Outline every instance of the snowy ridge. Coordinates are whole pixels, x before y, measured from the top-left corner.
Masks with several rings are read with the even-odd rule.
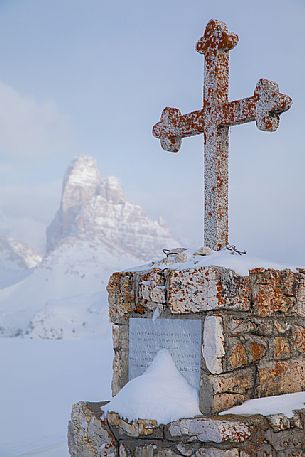
[[[7,240],[12,250],[20,257],[21,257],[25,264],[27,268],[33,268],[37,266],[41,261],[42,259],[41,255],[36,252],[29,246],[25,244],[10,237],[8,237]]]
[[[41,262],[41,257],[28,246],[10,237],[0,237],[0,288],[6,287],[24,278],[31,272],[31,268],[35,267]]]
[[[33,337],[58,339],[63,338],[72,338],[106,332],[108,325],[108,304],[106,290],[108,279],[112,272],[130,264],[136,265],[139,260],[118,250],[114,250],[104,245],[77,239],[71,238],[66,240],[50,253],[32,273],[22,281],[0,291],[0,300],[1,320],[0,335],[7,336],[29,335]]]

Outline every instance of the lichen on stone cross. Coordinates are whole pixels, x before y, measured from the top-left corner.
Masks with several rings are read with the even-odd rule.
[[[182,115],[179,109],[166,107],[163,111],[160,121],[153,128],[153,135],[160,139],[162,148],[171,152],[178,152],[181,144],[182,138],[204,133],[204,179],[205,185],[204,224],[204,245],[219,251],[228,244],[228,163],[229,141],[229,127],[240,124],[255,121],[257,126],[260,130],[274,132],[279,124],[279,115],[291,107],[292,101],[290,97],[279,92],[278,86],[275,82],[264,79],[260,79],[256,86],[253,96],[235,101],[228,102],[229,76],[229,51],[235,47],[238,42],[238,35],[228,32],[227,26],[222,21],[212,20],[206,26],[204,36],[199,39],[196,47],[197,51],[205,56],[204,86],[203,95],[203,109]]]

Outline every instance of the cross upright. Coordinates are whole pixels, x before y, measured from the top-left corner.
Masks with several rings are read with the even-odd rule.
[[[183,115],[179,109],[167,107],[163,110],[160,121],[153,128],[153,135],[160,139],[162,148],[171,152],[178,152],[181,144],[182,138],[204,133],[204,186],[205,191],[204,216],[204,244],[214,250],[220,250],[228,244],[228,163],[229,141],[229,127],[240,124],[255,121],[257,126],[260,130],[274,132],[279,124],[279,115],[291,107],[292,101],[290,97],[279,92],[278,86],[275,82],[264,79],[259,80],[251,97],[235,101],[228,102],[229,80],[229,51],[235,47],[238,42],[238,35],[228,32],[227,26],[223,22],[216,20],[212,20],[207,24],[204,35],[197,41],[196,50],[205,56],[203,103],[202,109]]]

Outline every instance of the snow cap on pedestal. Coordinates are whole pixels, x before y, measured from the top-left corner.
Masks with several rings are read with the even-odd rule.
[[[201,414],[198,405],[198,395],[196,390],[190,386],[184,377],[178,370],[168,350],[162,348],[157,354],[148,369],[140,376],[129,381],[115,397],[102,409],[105,413],[112,411],[119,413],[121,417],[126,418],[130,421],[140,419],[153,419],[163,424],[183,418],[196,416]]]

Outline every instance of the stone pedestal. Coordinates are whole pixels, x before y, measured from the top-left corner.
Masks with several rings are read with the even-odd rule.
[[[197,457],[263,457],[305,456],[305,410],[296,411],[292,420],[281,414],[274,416],[219,416],[219,412],[250,399],[305,390],[305,270],[279,270],[258,268],[250,271],[248,276],[239,276],[232,270],[215,266],[183,268],[183,264],[157,265],[149,270],[114,273],[108,284],[110,315],[113,326],[114,353],[112,391],[115,396],[139,368],[145,370],[146,357],[153,356],[155,339],[173,349],[173,358],[177,356],[177,366],[185,376],[189,375],[199,392],[201,416],[191,419],[182,419],[166,425],[159,425],[153,420],[138,420],[130,423],[111,412],[107,418],[101,417],[101,404],[81,403],[74,405],[69,426],[69,447],[71,457],[170,457],[174,456]],[[163,323],[168,330],[167,335],[162,328]],[[192,358],[192,347],[197,359]],[[188,325],[191,319],[197,325]]]
[[[174,265],[164,268],[153,268],[147,271],[114,273],[110,279],[108,286],[110,309],[110,316],[113,326],[114,355],[112,390],[115,396],[130,378],[129,363],[130,319],[152,319],[154,312],[158,314],[158,319],[200,320],[202,329],[199,367],[200,373],[199,391],[200,401],[200,409],[203,414],[214,414],[252,398],[289,393],[305,390],[305,271],[278,270],[257,268],[250,271],[248,276],[239,276],[232,270],[215,266],[182,269],[180,263],[180,269],[175,269]]]

